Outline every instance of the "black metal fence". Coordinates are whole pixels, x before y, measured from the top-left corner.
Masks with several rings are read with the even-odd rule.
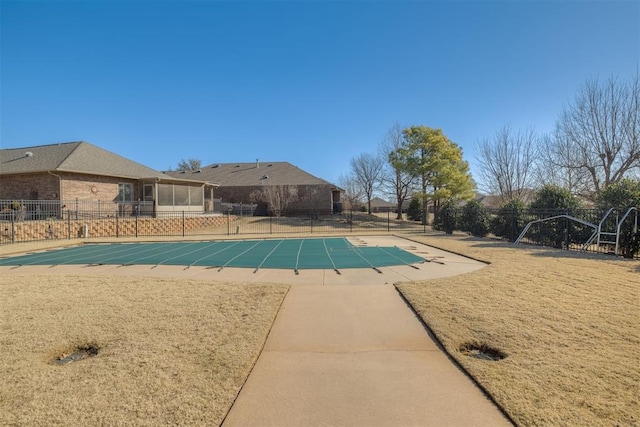
[[[155,215],[153,202],[137,201],[124,202],[104,201],[93,201],[73,200],[69,201],[49,200],[0,200],[0,220],[9,221],[21,221],[55,219],[63,219],[66,215],[76,219],[89,217],[94,218],[137,215],[142,216]]]
[[[225,206],[224,212],[153,212],[153,206],[142,202],[122,203],[86,203],[74,201],[70,203],[38,201],[27,203],[0,201],[0,245],[23,242],[79,238],[166,237],[293,234],[298,233],[315,234],[348,233],[425,233],[428,227],[413,221],[394,220],[394,213],[372,215],[357,211],[346,211],[336,214],[331,211],[313,210],[289,212],[287,216],[253,216],[255,205]],[[490,211],[487,226],[490,234],[514,242],[530,222],[548,219],[531,225],[521,239],[522,243],[566,249],[609,253],[615,251],[615,236],[605,235],[599,245],[589,241],[607,211],[599,209],[526,209],[518,210],[501,209]],[[637,211],[622,224],[619,242],[620,254],[638,257],[639,250],[633,246],[640,244]],[[614,233],[624,211],[614,211],[602,225],[602,232]]]
[[[529,223],[534,222],[520,239],[521,243],[573,250],[604,253],[614,253],[617,227],[626,210],[613,210],[602,224],[600,229],[597,228],[610,210],[603,209],[502,209],[491,211],[490,228],[491,234],[514,243]],[[622,224],[620,228],[619,244],[622,254],[626,256],[624,251],[631,251],[640,237],[638,233],[638,221],[637,212],[633,212]],[[598,231],[602,232],[599,246],[598,243]],[[589,243],[591,237],[595,238]]]
[[[388,212],[384,214],[372,215],[358,211],[344,211],[340,213],[334,213],[330,211],[313,210],[311,211],[299,211],[289,212],[287,216],[240,217],[232,226],[232,234],[271,234],[294,233],[346,233],[369,232],[383,232],[387,233],[400,232],[425,232],[427,227],[415,221],[395,220],[395,214]]]
[[[337,214],[320,210],[291,212],[288,216],[273,216],[263,217],[247,215],[247,211],[239,209],[235,215],[233,210],[229,210],[225,213],[179,212],[159,212],[154,215],[144,215],[134,208],[127,212],[99,210],[101,211],[66,209],[48,211],[50,215],[19,215],[14,210],[0,218],[0,244],[10,244],[23,242],[81,238],[167,237],[248,235],[293,234],[300,233],[315,234],[379,232],[383,233],[402,232],[426,232],[426,226],[410,221],[398,221],[393,218],[394,214],[370,215],[362,212],[348,211]]]

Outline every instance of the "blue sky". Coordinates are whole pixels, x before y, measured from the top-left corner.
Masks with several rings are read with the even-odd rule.
[[[348,169],[350,159],[364,152],[373,152],[394,122],[438,128],[461,147],[474,172],[474,146],[507,124],[516,129],[550,130],[562,108],[588,78],[630,78],[638,70],[640,59],[640,1],[267,1],[1,1],[1,100],[0,147],[7,148],[84,140],[161,171],[175,166],[183,158],[198,158],[205,164],[223,162],[288,161],[315,175],[334,182]]]

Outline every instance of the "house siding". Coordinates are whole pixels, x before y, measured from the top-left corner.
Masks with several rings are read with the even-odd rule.
[[[61,174],[62,178],[62,196],[64,200],[72,200],[112,202],[117,201],[118,195],[118,183],[131,183],[133,186],[133,200],[138,200],[140,197],[140,192],[138,180],[83,174]]]
[[[133,183],[134,201],[139,198],[140,190],[137,180],[106,177],[84,174],[69,174],[61,173],[54,175],[47,173],[36,174],[0,175],[0,200],[72,200],[112,202],[118,200],[118,183]]]
[[[61,194],[59,178],[47,173],[36,173],[34,174],[4,175],[0,175],[0,200],[30,200],[37,193],[36,199],[47,200],[58,200]]]

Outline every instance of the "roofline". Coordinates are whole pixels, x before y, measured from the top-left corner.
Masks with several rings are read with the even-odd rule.
[[[184,179],[180,179],[171,177],[167,178],[150,176],[151,177],[144,177],[138,178],[136,179],[147,180],[154,180],[158,182],[165,181],[175,182],[196,183],[201,184],[218,187],[220,186],[220,184],[207,181],[196,180]]]
[[[34,148],[48,147],[55,146],[74,144],[86,143],[89,144],[94,145],[87,141],[83,140],[78,140],[80,141],[69,141],[53,143],[37,145],[35,145],[24,147],[12,147],[2,148],[3,151],[14,150],[26,150]]]
[[[79,174],[99,176],[137,180],[146,180],[165,181],[176,182],[195,183],[219,187],[219,184],[206,181],[195,180],[174,178],[170,176],[165,177],[149,176],[144,177],[97,173],[92,171],[81,171],[61,169],[44,169],[42,170],[34,170],[26,172],[4,173],[0,172],[0,176],[23,175],[43,173],[60,173]]]

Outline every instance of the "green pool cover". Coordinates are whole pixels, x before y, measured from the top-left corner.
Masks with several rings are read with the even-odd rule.
[[[329,269],[372,268],[401,265],[408,265],[424,262],[422,258],[396,247],[368,247],[354,246],[345,238],[314,238],[310,239],[291,239],[191,242],[133,243],[105,244],[90,244],[38,253],[9,257],[0,259],[0,266],[53,265],[98,265],[102,264],[117,265],[172,265],[218,267],[268,268],[279,269]]]

